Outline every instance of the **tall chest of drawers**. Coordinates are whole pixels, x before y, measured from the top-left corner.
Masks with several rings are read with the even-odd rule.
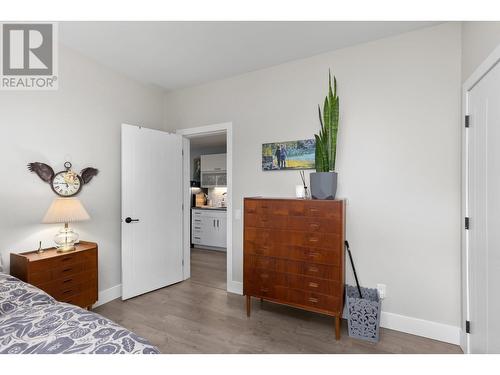
[[[98,245],[92,242],[80,241],[73,252],[59,253],[56,248],[45,249],[41,255],[35,251],[20,253],[11,253],[10,260],[10,274],[43,290],[59,301],[73,304],[85,308],[91,308],[98,298]]]
[[[247,315],[250,316],[251,296],[335,317],[335,326],[336,338],[340,339],[340,323],[343,306],[344,284],[344,250],[345,200],[321,200],[245,198],[244,203],[244,294],[246,295]]]

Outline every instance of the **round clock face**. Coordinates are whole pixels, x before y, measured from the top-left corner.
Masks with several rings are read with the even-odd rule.
[[[63,171],[56,174],[53,179],[51,183],[52,190],[58,195],[64,197],[70,197],[78,194],[82,187],[82,181],[78,175],[71,171]]]

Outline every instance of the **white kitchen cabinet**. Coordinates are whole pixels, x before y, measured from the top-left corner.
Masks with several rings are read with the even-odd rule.
[[[201,187],[205,188],[220,187],[227,187],[226,162],[226,154],[212,154],[210,155],[201,155]]]
[[[227,218],[226,220],[227,215],[226,211],[205,209],[192,209],[192,243],[196,245],[221,248],[226,248]]]
[[[219,154],[201,155],[201,172],[215,172],[226,171],[226,155],[224,152],[223,154]]]

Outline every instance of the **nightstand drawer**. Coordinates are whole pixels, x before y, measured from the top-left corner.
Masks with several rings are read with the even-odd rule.
[[[55,269],[36,272],[31,273],[29,278],[29,282],[37,286],[40,284],[48,282],[54,280],[66,278],[75,275],[84,271],[87,265],[86,263],[79,263],[77,264],[69,264],[59,268]]]
[[[73,275],[69,275],[64,278],[44,283],[34,284],[36,286],[50,294],[55,297],[61,293],[65,292],[69,289],[75,288],[81,284],[91,284],[93,285],[97,283],[97,270],[93,271],[89,271],[80,273]]]
[[[51,258],[38,260],[34,260],[30,261],[30,272],[36,272],[59,268],[66,268],[74,265],[80,263],[87,261],[91,261],[96,258],[96,251],[92,251],[88,250],[90,251],[84,252],[62,254],[59,256]]]

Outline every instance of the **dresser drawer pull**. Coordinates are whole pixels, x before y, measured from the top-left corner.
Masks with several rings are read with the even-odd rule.
[[[319,270],[317,267],[311,266],[307,269],[311,272],[318,272]]]
[[[320,212],[319,211],[319,210],[315,208],[311,208],[308,210],[312,213]]]
[[[318,288],[318,283],[313,282],[309,282],[308,284],[309,286],[314,288]]]
[[[261,288],[261,290],[260,288],[261,292],[267,293],[268,291],[269,293],[269,288]]]
[[[66,269],[65,269],[61,272],[68,272],[72,271],[72,268],[68,268]]]
[[[74,280],[72,279],[67,279],[62,282],[64,283],[68,283]]]
[[[310,225],[311,229],[319,229],[320,227],[320,225],[316,223],[311,223]]]
[[[317,242],[320,240],[316,237],[310,237],[309,240],[309,242]]]
[[[68,294],[74,292],[71,290],[67,290],[62,293],[64,294]]]
[[[316,257],[320,256],[320,253],[316,252],[310,252],[312,253],[308,253],[308,257],[309,256],[313,258],[317,258]]]
[[[308,297],[309,302],[316,303],[319,301],[317,298],[310,297],[309,299]]]

